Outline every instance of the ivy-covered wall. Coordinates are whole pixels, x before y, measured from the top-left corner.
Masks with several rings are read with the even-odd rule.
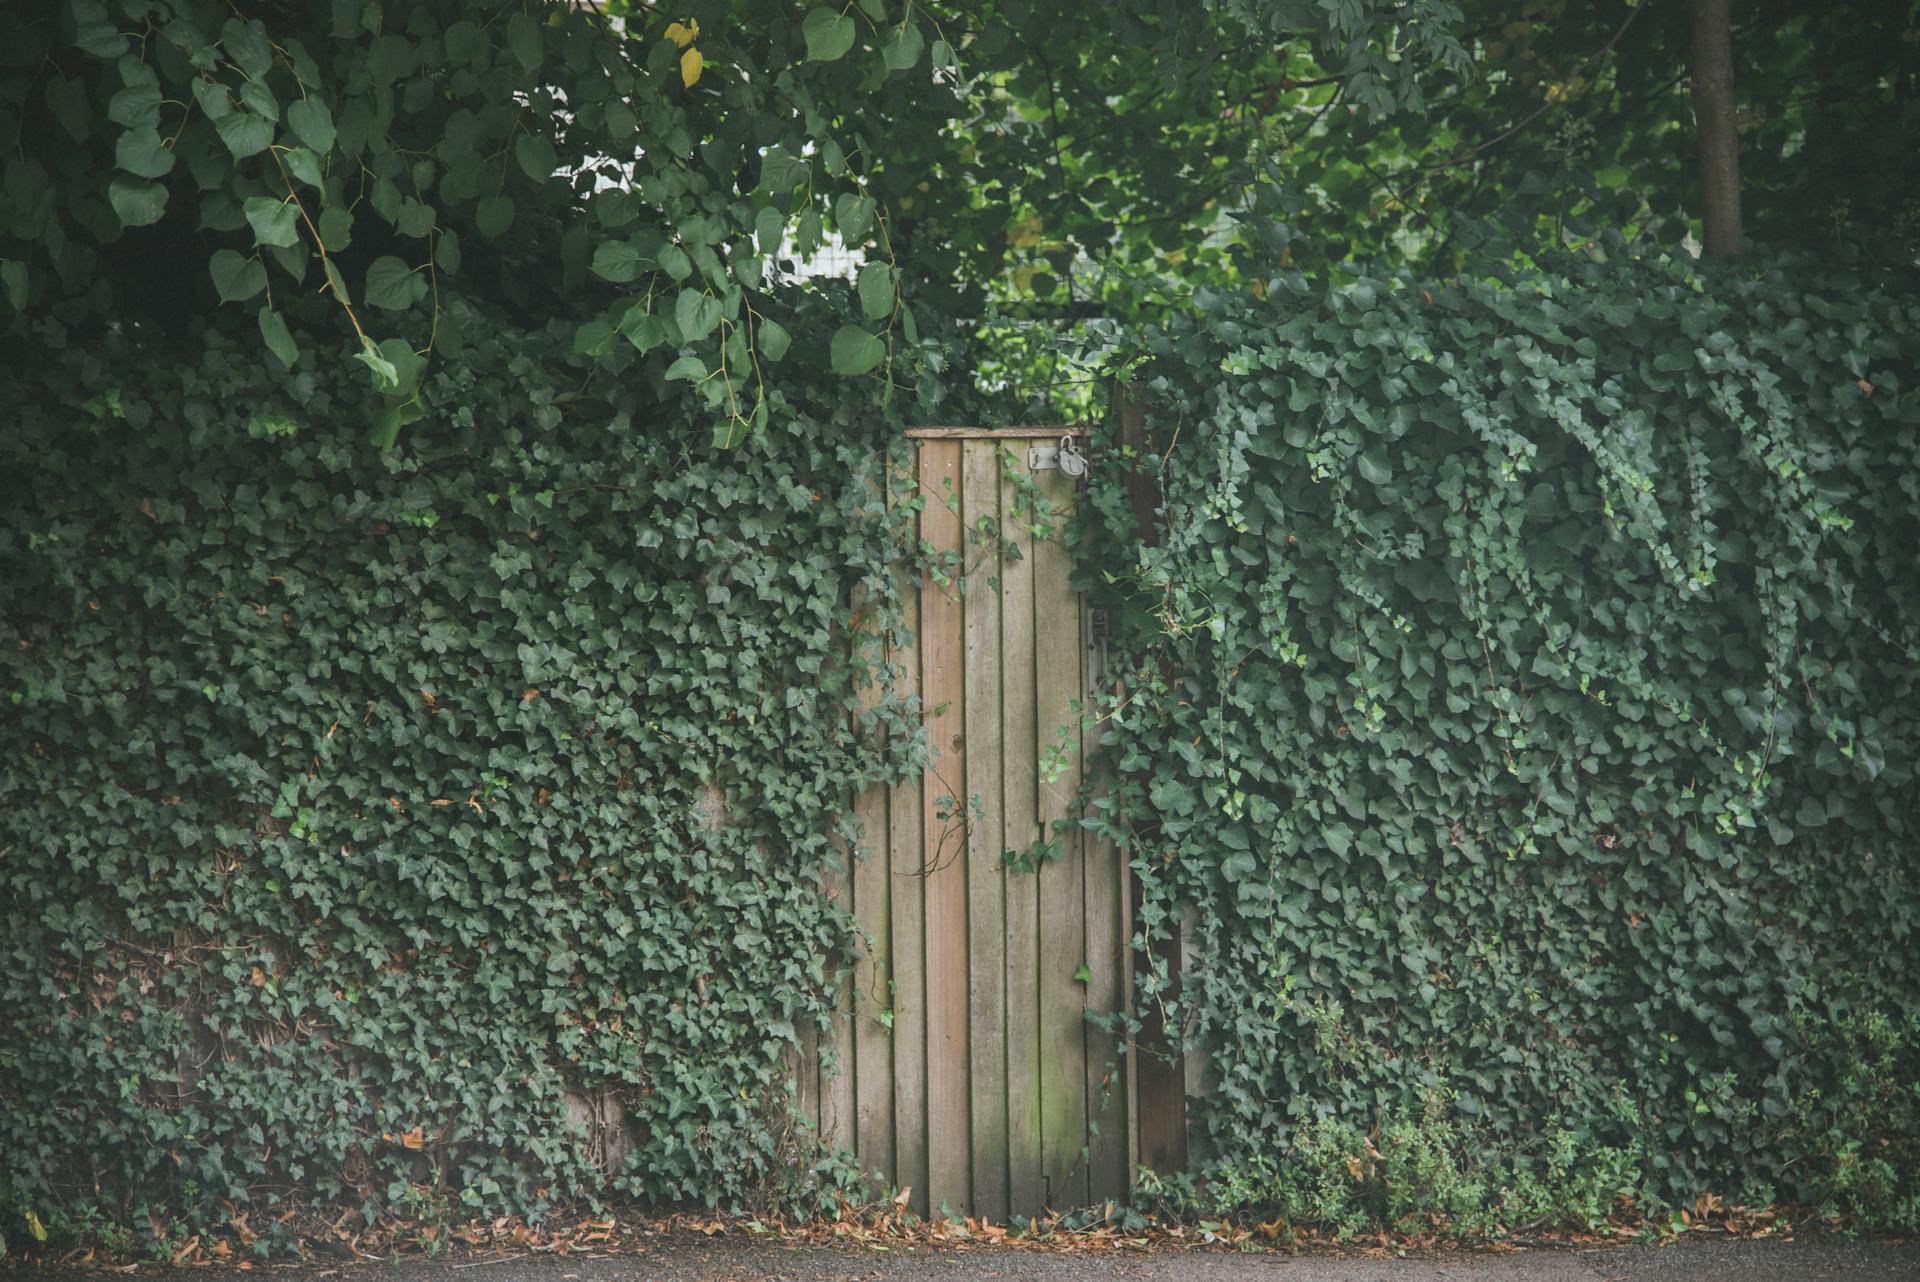
[[[890,769],[899,736],[850,724],[849,601],[884,611],[897,547],[876,482],[889,428],[863,384],[789,384],[768,426],[736,451],[713,450],[707,414],[642,377],[597,379],[573,356],[571,324],[533,331],[496,316],[472,323],[463,357],[427,376],[425,417],[397,452],[369,447],[352,362],[294,375],[210,331],[179,344],[128,334],[5,365],[0,440],[0,921],[0,1181],[46,1218],[97,1208],[113,1222],[230,1228],[236,1210],[264,1235],[285,1203],[424,1213],[531,1213],[586,1194],[734,1203],[784,1177],[805,1147],[781,1148],[787,1052],[830,999],[829,973],[851,945],[851,924],[816,891],[848,825],[850,789]]]
[[[1147,338],[1139,367],[1166,509],[1153,543],[1137,540],[1122,467],[1095,468],[1090,557],[1128,693],[1107,722],[1116,785],[1092,813],[1124,842],[1140,878],[1145,935],[1188,919],[1186,974],[1137,986],[1209,1065],[1195,1114],[1209,1203],[1334,1224],[1509,1225],[1727,1198],[1802,1200],[1875,1223],[1920,1223],[1920,971],[1914,841],[1920,313],[1910,282],[1882,275],[1561,265],[1529,284],[1361,279],[1329,292],[1277,273],[1254,295],[1202,293]],[[138,326],[5,365],[0,574],[0,1200],[185,1230],[292,1203],[408,1213],[531,1213],[604,1192],[734,1204],[809,1169],[785,1128],[786,1052],[826,1005],[853,931],[816,891],[849,821],[849,788],[911,766],[913,716],[890,701],[856,725],[852,613],[887,613],[900,540],[878,492],[889,424],[864,385],[792,379],[746,445],[718,452],[698,397],[589,370],[567,332],[474,315],[461,356],[430,371],[404,449],[369,449],[362,393],[338,367],[289,373],[214,330],[165,343]],[[796,353],[823,367],[835,317],[794,323]]]
[[[1396,1208],[1521,1224],[1548,1177],[1602,1216],[1617,1203],[1687,1205],[1698,1194],[1797,1201],[1907,1226],[1920,1220],[1920,907],[1916,759],[1920,737],[1920,292],[1889,272],[1723,270],[1567,261],[1522,277],[1440,283],[1364,278],[1327,290],[1280,271],[1248,294],[1202,293],[1145,337],[1137,370],[1164,507],[1156,542],[1138,541],[1121,469],[1097,470],[1099,591],[1117,619],[1114,667],[1129,683],[1107,744],[1124,782],[1097,821],[1117,829],[1143,885],[1142,924],[1160,938],[1186,913],[1187,973],[1169,990],[1164,958],[1141,996],[1204,1053],[1208,1071],[1194,1124],[1214,1163],[1211,1197],[1351,1226]],[[1257,249],[1277,261],[1293,233],[1275,226]]]

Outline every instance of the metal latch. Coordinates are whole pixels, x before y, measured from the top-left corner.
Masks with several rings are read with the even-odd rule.
[[[1029,447],[1027,458],[1030,471],[1059,470],[1069,477],[1077,479],[1086,476],[1089,469],[1090,459],[1078,449],[1073,434],[1062,435],[1058,445],[1038,444]]]

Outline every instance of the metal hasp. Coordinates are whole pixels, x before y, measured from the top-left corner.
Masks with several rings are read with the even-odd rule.
[[[1090,466],[1090,459],[1079,450],[1072,434],[1062,435],[1058,444],[1037,444],[1029,447],[1027,459],[1030,471],[1060,470],[1070,478],[1078,479],[1086,476]]]

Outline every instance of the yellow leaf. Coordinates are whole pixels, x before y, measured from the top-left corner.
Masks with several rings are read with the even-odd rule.
[[[1023,265],[1015,268],[1012,274],[1014,286],[1019,293],[1030,293],[1032,288],[1032,281],[1036,273],[1032,266]]]
[[[43,1243],[47,1241],[48,1235],[47,1230],[33,1209],[28,1209],[25,1213],[25,1220],[29,1234],[37,1241]]]
[[[704,57],[696,47],[688,47],[680,57],[680,66],[683,85],[690,88],[699,80],[704,64]]]
[[[678,47],[686,48],[699,36],[699,25],[696,19],[690,19],[686,25],[676,21],[668,25],[664,33],[666,38],[674,42]]]

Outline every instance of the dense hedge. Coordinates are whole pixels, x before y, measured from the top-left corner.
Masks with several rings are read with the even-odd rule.
[[[463,358],[428,375],[424,417],[397,453],[368,447],[352,363],[294,376],[211,330],[173,342],[144,327],[4,367],[0,584],[0,1180],[41,1212],[218,1227],[287,1199],[384,1211],[526,1213],[612,1188],[663,1200],[740,1201],[807,1153],[781,1147],[787,1052],[829,1001],[829,972],[852,944],[851,923],[816,891],[849,819],[849,787],[891,768],[898,736],[851,732],[847,610],[860,584],[882,608],[897,547],[874,481],[888,427],[863,385],[780,396],[771,424],[735,452],[711,450],[707,413],[643,376],[597,380],[570,353],[573,335],[474,317]],[[587,1134],[567,1095],[625,1124]],[[633,1147],[608,1178],[592,1164]]]
[[[1920,401],[1920,297],[1911,280],[1834,270],[1819,275],[1574,261],[1528,275],[1439,283],[1362,278],[1330,291],[1279,271],[1250,294],[1203,294],[1145,338],[1139,370],[1165,502],[1157,546],[1141,546],[1118,472],[1095,476],[1119,670],[1132,674],[1109,743],[1127,783],[1108,812],[1142,880],[1148,934],[1190,913],[1184,984],[1142,986],[1209,1064],[1196,1122],[1214,1162],[1214,1195],[1336,1220],[1439,1197],[1414,1149],[1480,1181],[1476,1215],[1548,1171],[1604,1213],[1615,1197],[1682,1206],[1698,1193],[1801,1200],[1912,1226],[1920,1211],[1920,899],[1915,853],[1920,739]],[[1260,248],[1277,259],[1292,233],[1275,227]],[[1331,1168],[1341,1190],[1312,1187]]]

